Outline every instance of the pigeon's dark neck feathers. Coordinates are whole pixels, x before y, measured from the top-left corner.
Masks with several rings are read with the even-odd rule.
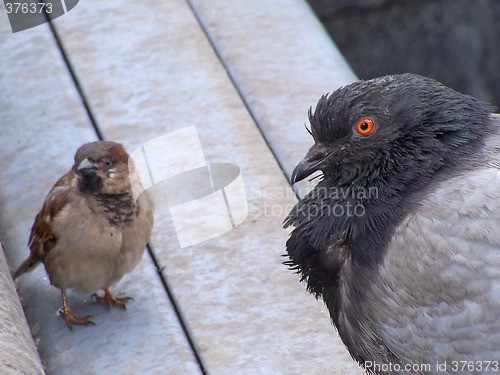
[[[320,254],[336,244],[343,243],[349,250],[353,263],[369,268],[381,262],[386,247],[395,229],[418,202],[442,180],[474,165],[486,138],[491,132],[491,107],[473,98],[456,92],[432,80],[414,75],[402,75],[355,83],[322,98],[310,116],[313,137],[317,143],[328,144],[339,153],[332,156],[331,165],[323,170],[324,176],[313,191],[296,205],[285,222],[285,226],[292,225],[296,227],[287,245],[291,266],[296,268],[308,282],[308,289],[320,296],[328,286],[336,285],[339,272],[346,256],[330,257],[327,265]],[[365,142],[351,137],[352,123],[362,116],[370,116],[381,128],[377,134]],[[352,210],[348,212],[349,207],[358,207],[358,211]]]

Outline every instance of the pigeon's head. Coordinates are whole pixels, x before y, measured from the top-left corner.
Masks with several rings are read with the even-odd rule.
[[[411,74],[404,74],[356,82],[321,98],[314,111],[310,110],[311,134],[315,142],[303,161],[299,163],[293,172],[292,183],[300,181],[318,170],[322,170],[325,179],[331,179],[338,183],[362,186],[381,179],[402,186],[415,181],[424,182],[440,170],[456,164],[483,144],[483,139],[489,131],[491,107],[469,96],[461,94],[431,79]]]
[[[122,194],[130,188],[129,169],[129,156],[121,144],[109,141],[97,141],[82,145],[77,151],[75,155],[75,163],[73,169],[77,177],[76,181],[81,192],[91,194]]]

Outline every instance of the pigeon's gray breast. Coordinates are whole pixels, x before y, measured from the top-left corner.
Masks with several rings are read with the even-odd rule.
[[[339,328],[354,344],[353,350],[366,359],[377,361],[394,361],[403,364],[426,364],[431,366],[431,374],[492,373],[485,370],[488,361],[500,361],[500,136],[491,136],[485,151],[482,166],[458,174],[440,183],[417,204],[415,208],[395,230],[382,261],[370,276],[370,283],[361,300],[357,300],[349,279],[341,284],[342,305],[340,309]],[[458,361],[475,361],[475,365],[463,372],[452,364]],[[346,277],[357,278],[356,270],[351,270]],[[437,366],[446,363],[446,371],[440,371]]]

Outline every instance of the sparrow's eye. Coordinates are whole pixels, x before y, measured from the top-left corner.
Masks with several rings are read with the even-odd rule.
[[[112,165],[113,164],[111,159],[107,158],[104,158],[102,161],[104,165],[108,166],[108,167]]]
[[[374,127],[374,123],[372,119],[368,118],[363,118],[357,122],[355,127],[357,132],[362,135],[364,135],[368,134],[372,131]]]

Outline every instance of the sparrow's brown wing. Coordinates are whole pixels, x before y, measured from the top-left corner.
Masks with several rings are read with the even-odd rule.
[[[43,206],[37,215],[33,224],[28,244],[31,250],[31,254],[19,267],[13,274],[14,280],[20,275],[31,270],[39,264],[43,259],[47,253],[55,244],[57,239],[52,230],[52,224],[54,219],[57,215],[68,202],[69,198],[69,192],[71,183],[75,176],[73,170],[71,170],[57,181],[57,183],[51,189],[46,198]]]

